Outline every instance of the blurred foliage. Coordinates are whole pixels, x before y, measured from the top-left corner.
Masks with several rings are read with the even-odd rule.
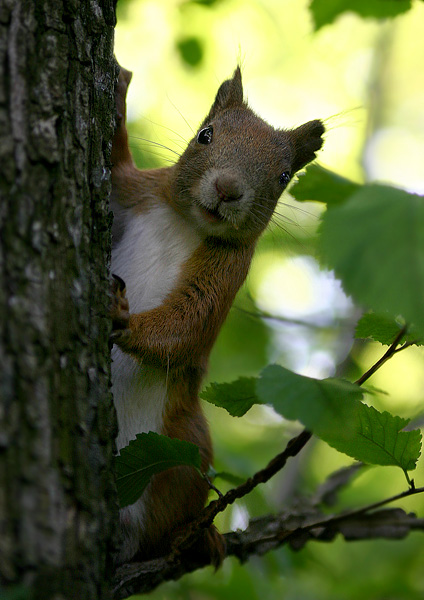
[[[182,60],[186,63],[191,66],[199,66],[203,60],[204,50],[202,40],[197,37],[192,36],[181,39],[177,43],[177,48],[181,55]]]
[[[1,600],[31,600],[32,596],[31,590],[25,586],[17,585],[19,586],[14,586],[10,588],[6,591],[0,587],[0,596]]]
[[[411,0],[374,0],[370,2],[369,0],[357,0],[349,5],[343,0],[312,0],[310,8],[313,15],[316,29],[333,22],[338,16],[346,12],[352,11],[364,17],[381,18],[394,17],[411,9]]]
[[[139,168],[151,168],[174,162],[205,115],[221,81],[231,74],[237,61],[242,64],[245,92],[253,109],[277,127],[290,127],[320,116],[326,120],[327,135],[319,160],[325,167],[311,166],[315,181],[301,177],[293,192],[301,203],[284,194],[270,229],[260,241],[251,272],[222,330],[210,360],[209,381],[231,381],[240,376],[255,376],[270,362],[278,362],[300,374],[321,378],[337,375],[353,381],[383,355],[380,343],[353,339],[360,311],[344,294],[332,275],[321,270],[317,261],[317,228],[325,207],[311,200],[311,190],[321,181],[323,189],[334,191],[334,205],[340,203],[340,178],[331,182],[334,170],[346,179],[347,196],[361,183],[379,180],[413,193],[424,193],[422,163],[424,139],[422,60],[424,53],[424,3],[420,0],[362,0],[349,4],[340,0],[204,0],[119,0],[115,53],[120,63],[134,71],[128,102],[132,150]],[[241,565],[231,558],[217,574],[209,568],[165,585],[150,595],[158,599],[222,599],[348,600],[423,599],[424,583],[422,534],[416,533],[401,541],[311,543],[298,554],[287,548]],[[256,407],[239,419],[229,417],[222,408],[206,405],[215,446],[215,469],[246,477],[265,465],[298,429],[265,407]],[[302,494],[310,494],[333,471],[351,460],[316,440],[280,474],[220,516],[217,525],[223,530],[246,526],[248,518],[283,509]],[[415,347],[398,354],[375,374],[369,384],[385,392],[366,396],[367,404],[407,417],[422,415],[424,382],[423,349]],[[367,504],[405,489],[402,471],[387,467],[366,469],[341,495],[335,510]],[[424,500],[415,496],[398,504],[406,510],[424,515]],[[396,235],[391,222],[381,234],[388,257]],[[424,484],[422,458],[416,470],[416,485]],[[374,229],[379,227],[378,215],[372,216]],[[224,491],[231,485],[217,478]],[[313,200],[331,201],[329,196]]]
[[[357,302],[378,311],[389,311],[394,318],[400,314],[413,325],[419,337],[424,338],[424,317],[423,310],[424,288],[424,197],[406,192],[392,187],[373,184],[363,187],[352,195],[342,206],[329,209],[323,218],[320,240],[321,254],[324,264],[329,265],[343,282],[345,291],[353,296]],[[380,259],[386,254],[385,261]]]

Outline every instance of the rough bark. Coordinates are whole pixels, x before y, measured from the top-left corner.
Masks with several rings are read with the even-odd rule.
[[[109,386],[108,318],[107,311],[109,228],[109,158],[114,112],[113,96],[116,73],[113,57],[114,0],[3,0],[0,6],[0,434],[0,596],[15,586],[32,598],[108,599],[108,556],[114,542],[117,507],[112,474],[112,445],[116,426]]]

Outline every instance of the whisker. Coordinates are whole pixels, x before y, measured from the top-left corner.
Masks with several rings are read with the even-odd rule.
[[[175,164],[175,161],[167,156],[153,151],[144,149],[143,151],[151,156],[156,156],[158,157],[165,162],[167,162],[171,164]],[[129,147],[132,149],[136,146],[129,144]]]
[[[279,202],[277,205],[285,207],[293,210],[303,214],[315,220],[319,219],[318,215],[296,204],[292,204],[284,202]]]
[[[179,157],[180,157],[180,154],[176,151],[165,145],[158,142],[141,137],[132,135],[131,134],[130,138],[136,140],[146,142],[144,143],[149,144],[162,148],[171,152]]]
[[[361,112],[365,113],[365,107],[361,105],[348,109],[341,111],[330,116],[322,120],[325,126],[326,132],[336,128],[350,126],[356,126],[359,124],[364,122],[364,118],[358,118],[358,117],[354,120],[350,118],[351,114],[354,112],[363,111]]]
[[[169,140],[171,141],[183,152],[184,152],[187,146],[187,144],[184,144],[184,145],[178,140],[172,139],[174,140]]]
[[[252,212],[255,216],[260,218],[261,225],[267,225],[275,227],[282,231],[286,235],[293,239],[296,243],[302,245],[298,238],[286,227],[285,227],[274,217],[278,216],[281,217],[281,215],[276,215],[274,212],[269,220],[267,214],[260,210],[261,206],[258,202],[252,204]],[[299,227],[298,223],[292,221],[291,223]],[[282,217],[286,220],[288,219],[285,216]]]
[[[296,204],[292,204],[288,202],[284,202],[280,199],[277,203],[276,207],[284,207],[300,213],[302,213],[309,217],[313,218],[314,220],[318,220],[318,216],[312,212],[304,208],[297,203]],[[255,202],[260,201],[268,202],[270,200],[267,198],[262,196],[258,196],[255,198]],[[276,213],[276,208],[275,211]]]
[[[184,116],[182,113],[172,101],[168,95],[167,98],[169,102],[170,102],[174,109],[178,112],[180,116],[184,121],[191,131],[192,131],[193,135],[195,135],[195,132],[188,121]]]
[[[156,127],[160,127],[169,131],[175,135],[177,135],[187,146],[189,142],[186,138],[177,131],[176,131],[171,128],[164,125],[160,123],[155,122],[149,118],[147,117],[142,117],[142,119],[148,122],[154,126]]]

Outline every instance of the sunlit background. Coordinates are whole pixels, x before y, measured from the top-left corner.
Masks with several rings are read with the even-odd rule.
[[[391,20],[363,19],[349,12],[315,32],[307,0],[119,0],[115,50],[119,63],[134,72],[128,99],[128,115],[132,149],[140,168],[162,166],[175,161],[207,112],[221,81],[231,75],[237,63],[242,65],[245,94],[252,108],[274,126],[289,128],[318,117],[326,122],[325,144],[317,159],[322,165],[356,181],[383,181],[416,193],[424,193],[424,2],[415,0],[410,11]],[[380,344],[353,342],[353,331],[360,312],[345,295],[331,273],[321,271],[315,256],[316,233],[323,205],[315,203],[297,203],[285,192],[270,229],[262,239],[247,282],[240,293],[211,357],[209,380],[230,381],[241,375],[255,375],[270,362],[277,362],[300,373],[319,378],[336,374],[354,380],[385,352]],[[286,547],[244,567],[229,559],[218,574],[207,569],[156,590],[153,598],[312,599],[398,599],[424,597],[422,534],[415,533],[403,541],[348,543],[338,540],[328,545],[311,543],[297,555]],[[255,408],[242,419],[232,419],[222,409],[206,406],[216,448],[216,468],[246,477],[265,465],[297,430],[296,424],[285,422],[266,408]],[[296,495],[312,493],[328,474],[351,460],[316,441],[280,476],[227,511],[219,520],[220,530],[247,526],[248,518],[284,509]],[[411,348],[395,357],[370,380],[371,385],[384,392],[366,398],[378,408],[419,419],[423,405],[424,385],[423,350]],[[359,506],[405,489],[402,472],[392,468],[368,469],[343,493],[338,507]],[[424,515],[424,502],[418,498],[406,500],[400,506]],[[423,461],[414,475],[419,485],[424,485]]]

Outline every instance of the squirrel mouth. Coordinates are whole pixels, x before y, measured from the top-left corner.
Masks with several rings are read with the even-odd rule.
[[[224,222],[225,220],[220,214],[217,206],[215,209],[211,209],[204,206],[200,206],[201,210],[206,220],[211,223],[217,223]]]

